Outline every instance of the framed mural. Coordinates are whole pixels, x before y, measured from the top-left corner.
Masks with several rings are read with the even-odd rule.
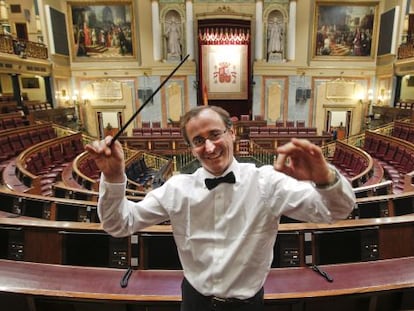
[[[135,28],[133,2],[132,0],[126,0],[110,1],[100,0],[102,1],[78,2],[68,2],[68,8],[70,25],[71,45],[72,55],[75,60],[80,61],[84,60],[91,61],[102,61],[114,59],[119,60],[127,60],[135,56],[135,41]]]
[[[21,80],[22,84],[22,88],[31,89],[36,89],[40,88],[40,86],[39,79],[35,77],[33,78],[29,77],[31,78],[22,77]]]
[[[356,1],[339,2],[325,1],[315,1],[314,24],[312,43],[313,59],[325,59],[337,58],[353,60],[359,59],[374,58],[374,51],[377,28],[378,10],[378,2]]]
[[[248,93],[247,73],[248,45],[202,45],[202,50],[203,68],[202,72],[203,78],[204,88],[206,88],[208,99],[247,99]]]

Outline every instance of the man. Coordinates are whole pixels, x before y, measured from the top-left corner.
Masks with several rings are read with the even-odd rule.
[[[278,155],[274,168],[269,165],[258,168],[253,164],[237,162],[233,155],[234,132],[229,114],[221,108],[212,106],[198,106],[183,115],[181,126],[184,138],[189,144],[195,157],[200,161],[202,167],[192,174],[174,175],[162,186],[148,193],[142,202],[135,203],[125,199],[125,186],[126,182],[124,160],[121,146],[117,141],[109,148],[110,137],[86,147],[102,171],[98,209],[99,216],[105,230],[115,236],[126,236],[148,226],[170,220],[180,259],[183,267],[182,300],[181,311],[224,310],[263,310],[263,285],[270,268],[280,217],[284,215],[303,221],[330,222],[347,217],[353,208],[355,197],[348,181],[329,165],[324,158],[320,148],[306,140],[294,139],[289,143],[277,149]],[[216,184],[214,178],[227,176],[223,183]]]

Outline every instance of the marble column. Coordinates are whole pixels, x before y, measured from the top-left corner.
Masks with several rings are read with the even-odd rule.
[[[295,52],[296,30],[296,16],[297,2],[296,0],[292,0],[289,4],[289,17],[288,30],[287,55],[287,60],[294,60],[295,58]]]
[[[256,60],[262,60],[263,58],[263,2],[262,0],[258,0],[257,2],[256,0],[256,29],[255,50],[255,56]]]
[[[193,5],[192,0],[187,0],[186,3],[186,44],[187,54],[191,55],[187,58],[190,60],[194,59],[194,44],[193,15]]]
[[[162,57],[161,52],[161,31],[160,26],[159,9],[159,5],[158,0],[152,0],[152,18],[153,40],[153,56],[155,61],[160,61]]]

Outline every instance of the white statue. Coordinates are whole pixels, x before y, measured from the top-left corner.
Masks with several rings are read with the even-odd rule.
[[[283,51],[284,39],[284,32],[283,25],[279,20],[277,17],[273,17],[273,22],[269,23],[268,28],[268,33],[267,31],[268,37],[268,43],[267,50],[268,54],[273,53],[282,53]]]
[[[181,56],[181,26],[179,22],[174,18],[176,17],[172,17],[169,22],[166,22],[166,28],[165,35],[167,39],[167,49],[168,55],[175,56]]]

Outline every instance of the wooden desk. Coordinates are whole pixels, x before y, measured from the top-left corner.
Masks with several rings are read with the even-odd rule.
[[[243,138],[247,138],[249,135],[249,131],[250,127],[255,127],[253,126],[260,127],[268,125],[266,120],[237,120],[239,121],[235,121],[233,125],[237,135]]]
[[[18,294],[17,297],[25,296],[29,300],[28,304],[47,299],[49,302],[57,299],[61,303],[73,304],[76,300],[91,303],[144,304],[149,308],[144,310],[158,310],[153,307],[161,303],[169,303],[161,310],[179,310],[178,304],[181,298],[181,291],[182,271],[134,271],[131,276],[127,288],[121,288],[119,283],[126,270],[102,268],[91,268],[33,263],[0,260],[0,293],[0,303],[5,306],[4,301],[12,294]],[[331,284],[309,267],[296,268],[272,269],[265,283],[265,300],[266,310],[274,310],[274,304],[278,305],[278,310],[293,310],[289,306],[296,305],[295,310],[313,310],[343,299],[348,306],[357,304],[361,306],[361,301],[366,301],[372,306],[374,302],[382,299],[381,310],[394,310],[397,297],[400,304],[406,294],[414,289],[414,257],[403,258],[351,264],[332,265],[321,267],[335,279]],[[383,298],[391,295],[393,305],[386,306]],[[339,304],[335,310],[346,310]],[[411,303],[405,302],[405,307],[413,307]],[[372,310],[366,307],[357,310]]]

